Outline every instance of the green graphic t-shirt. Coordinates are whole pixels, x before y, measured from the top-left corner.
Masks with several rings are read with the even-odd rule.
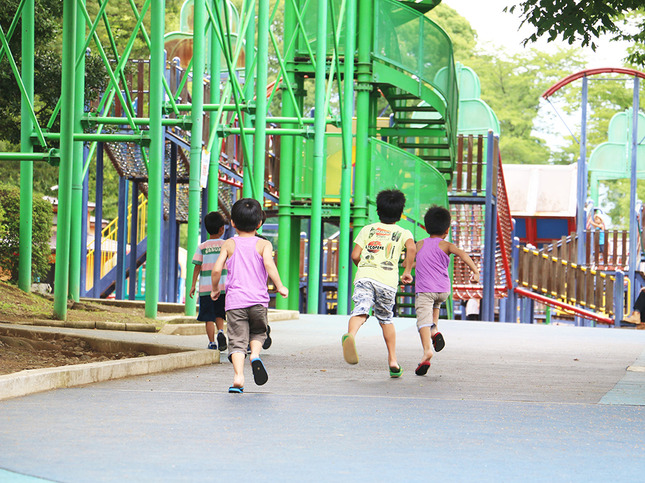
[[[363,227],[353,242],[362,248],[361,256],[355,280],[367,278],[396,289],[399,284],[399,272],[398,268],[401,255],[407,241],[413,238],[411,231],[402,228],[395,224],[385,224],[380,222]]]

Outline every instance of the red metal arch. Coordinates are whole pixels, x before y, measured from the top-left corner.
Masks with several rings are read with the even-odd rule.
[[[591,69],[586,69],[573,74],[566,77],[561,80],[548,89],[542,96],[545,100],[546,99],[564,86],[576,80],[586,76],[596,75],[606,73],[617,73],[636,76],[645,80],[645,73],[633,69],[625,68],[595,68]]]

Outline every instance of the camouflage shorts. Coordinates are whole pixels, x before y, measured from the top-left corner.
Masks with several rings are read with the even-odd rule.
[[[373,308],[374,315],[381,324],[390,324],[393,317],[393,309],[395,301],[396,290],[385,288],[368,280],[358,280],[355,283],[352,299],[356,306],[350,315],[369,315],[370,308]]]

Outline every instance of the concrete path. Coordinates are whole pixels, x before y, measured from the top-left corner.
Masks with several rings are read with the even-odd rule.
[[[447,347],[435,356],[428,376],[414,376],[421,350],[413,320],[397,319],[397,353],[405,372],[401,379],[389,378],[385,348],[377,322],[370,318],[356,339],[360,361],[355,367],[344,363],[339,339],[346,329],[347,316],[302,316],[299,320],[272,322],[273,346],[262,356],[270,376],[267,385],[255,387],[249,367],[244,395],[228,394],[233,369],[223,356],[221,364],[93,384],[0,401],[0,481],[211,481],[237,478],[259,481],[514,481],[602,481],[641,482],[645,480],[645,331],[447,321],[441,324]],[[206,336],[165,336],[178,338],[182,345],[203,348]],[[153,334],[139,334],[135,337],[161,337]]]

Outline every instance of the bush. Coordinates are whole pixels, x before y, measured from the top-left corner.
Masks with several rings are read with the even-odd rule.
[[[11,274],[11,281],[18,281],[19,255],[20,194],[18,188],[0,185],[0,205],[4,211],[0,216],[0,267]],[[52,209],[50,203],[35,196],[33,200],[32,241],[32,279],[40,278],[45,279],[50,269],[50,243],[52,224]]]

